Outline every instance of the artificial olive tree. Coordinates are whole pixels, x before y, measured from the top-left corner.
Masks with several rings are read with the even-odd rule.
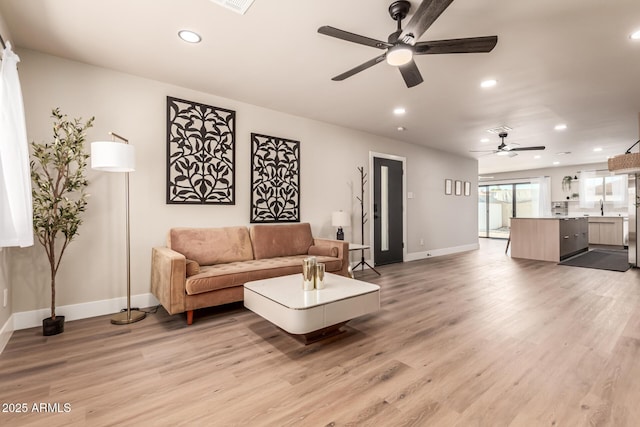
[[[55,320],[56,275],[63,255],[67,247],[77,234],[82,221],[82,213],[86,210],[87,196],[85,190],[88,184],[85,174],[89,155],[84,151],[85,131],[93,126],[94,116],[84,123],[80,118],[69,120],[66,115],[60,113],[59,108],[52,109],[53,125],[53,142],[41,144],[32,142],[31,176],[33,184],[32,188],[33,204],[33,227],[38,240],[44,247],[50,264],[51,304],[51,319]]]

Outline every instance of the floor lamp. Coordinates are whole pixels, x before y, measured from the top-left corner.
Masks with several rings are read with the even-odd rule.
[[[111,323],[120,325],[133,323],[145,319],[146,313],[138,310],[131,310],[131,282],[130,259],[130,225],[129,192],[129,172],[135,171],[135,150],[133,146],[128,144],[128,140],[110,131],[112,137],[112,141],[100,141],[91,143],[91,165],[92,169],[108,172],[120,172],[125,174],[126,219],[126,259],[127,281],[127,309],[111,317]],[[122,139],[123,143],[116,142],[114,138]]]

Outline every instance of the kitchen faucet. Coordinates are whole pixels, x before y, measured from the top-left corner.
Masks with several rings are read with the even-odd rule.
[[[603,205],[604,207],[603,198],[602,200],[601,198],[600,203],[601,216],[604,216]]]

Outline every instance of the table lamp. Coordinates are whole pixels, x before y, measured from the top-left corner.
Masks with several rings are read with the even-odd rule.
[[[344,236],[343,227],[347,227],[350,226],[350,215],[348,212],[340,211],[336,211],[332,213],[332,226],[336,227],[338,228],[337,233],[336,240],[344,240]]]

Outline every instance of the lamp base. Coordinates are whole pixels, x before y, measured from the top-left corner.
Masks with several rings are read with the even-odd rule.
[[[336,239],[339,240],[344,240],[344,233],[342,228],[340,226],[337,231],[337,234]]]
[[[134,323],[144,319],[146,317],[146,313],[141,311],[135,310],[130,310],[129,312],[125,311],[119,313],[111,317],[111,323],[114,324],[120,325]]]

